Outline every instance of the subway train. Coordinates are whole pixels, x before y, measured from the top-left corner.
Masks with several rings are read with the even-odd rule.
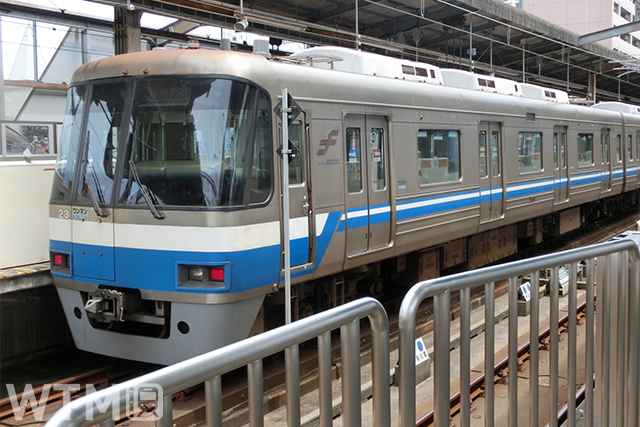
[[[285,87],[302,110],[288,125],[289,144],[297,153],[288,165],[293,319],[300,318],[362,296],[402,293],[399,284],[486,265],[526,247],[574,230],[588,223],[639,206],[640,108],[612,101],[591,107],[571,104],[564,91],[338,47],[314,47],[286,57],[271,58],[268,51],[249,53],[195,49],[159,50],[120,55],[83,65],[75,73],[70,86],[50,202],[50,253],[52,275],[77,347],[91,352],[167,365],[217,348],[284,323],[283,216],[282,162],[276,151],[282,144],[282,124],[276,108]]]

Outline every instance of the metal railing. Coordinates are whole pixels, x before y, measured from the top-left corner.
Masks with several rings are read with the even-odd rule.
[[[388,317],[381,304],[373,298],[363,298],[205,354],[80,398],[64,406],[46,423],[46,427],[61,426],[114,425],[114,416],[125,412],[132,402],[139,404],[155,402],[163,415],[156,420],[156,426],[172,426],[172,394],[193,385],[205,382],[207,426],[222,426],[221,387],[221,375],[246,365],[248,372],[248,391],[249,421],[252,426],[263,426],[263,388],[262,359],[285,349],[287,392],[287,421],[289,426],[300,426],[300,411],[299,344],[317,337],[318,343],[320,426],[330,426],[332,419],[331,369],[331,331],[340,328],[342,371],[342,406],[344,425],[355,426],[361,425],[360,370],[360,318],[368,317],[371,324],[374,423],[378,427],[390,426],[389,333]],[[163,397],[153,396],[146,384],[155,387],[154,392],[161,391]]]
[[[419,306],[425,299],[433,297],[434,315],[434,413],[436,426],[448,426],[450,422],[450,299],[453,292],[460,293],[460,384],[470,384],[470,322],[471,288],[482,284],[485,288],[484,413],[485,425],[494,425],[494,405],[495,289],[497,281],[508,280],[508,426],[516,426],[518,421],[518,330],[518,279],[529,274],[534,295],[539,286],[540,271],[550,269],[549,354],[549,402],[559,401],[559,334],[557,326],[559,319],[559,267],[568,266],[569,272],[567,378],[566,406],[559,411],[553,403],[549,411],[550,426],[557,426],[559,412],[566,413],[569,426],[576,426],[576,395],[582,392],[585,400],[585,425],[640,425],[640,310],[640,234],[636,233],[634,239],[620,239],[597,245],[481,269],[421,282],[412,287],[402,302],[399,319],[399,426],[416,425],[415,350],[416,320]],[[362,426],[360,383],[360,318],[369,317],[372,327],[372,356],[374,424],[381,427],[390,425],[389,342],[389,325],[386,312],[379,302],[371,298],[364,298],[109,388],[71,402],[56,413],[45,426],[82,426],[94,424],[114,426],[113,415],[124,413],[131,401],[140,404],[156,402],[164,415],[156,420],[156,426],[171,426],[172,394],[198,383],[205,382],[207,427],[222,425],[221,374],[247,365],[249,421],[252,426],[263,426],[263,392],[262,359],[285,349],[287,392],[287,425],[300,427],[299,344],[317,337],[318,343],[320,426],[332,425],[331,362],[331,331],[340,328],[342,370],[342,425]],[[580,262],[585,262],[586,352],[584,362],[586,383],[576,392],[577,374],[577,271]],[[540,310],[538,297],[531,298],[529,332],[532,343],[530,350],[530,379],[539,377],[538,333],[540,326]],[[529,381],[529,425],[539,425],[539,381]],[[470,426],[470,389],[464,385],[460,391],[460,426]],[[157,386],[164,394],[160,400],[144,396],[148,384]],[[595,295],[596,282],[599,291],[597,301]],[[593,312],[597,302],[598,317]]]
[[[559,306],[559,267],[568,265],[569,275],[567,381],[566,412],[569,426],[576,426],[576,383],[577,275],[578,263],[586,260],[586,346],[585,373],[595,372],[595,391],[593,375],[587,375],[584,387],[586,425],[639,425],[639,396],[640,264],[640,254],[637,243],[630,239],[622,239],[601,244],[424,281],[412,287],[401,304],[399,322],[399,410],[400,426],[415,426],[416,416],[415,355],[416,322],[419,305],[427,298],[433,297],[434,315],[434,348],[432,356],[434,363],[434,414],[436,426],[450,426],[450,299],[453,292],[460,292],[460,426],[470,426],[470,289],[480,285],[485,285],[485,307],[484,410],[485,426],[494,424],[494,294],[496,281],[508,280],[508,421],[509,426],[516,426],[518,421],[518,392],[517,388],[518,362],[518,277],[530,274],[532,293],[537,291],[539,284],[539,271],[551,268],[550,287],[550,347],[549,372],[550,426],[558,425],[558,389],[559,355],[558,334]],[[539,302],[536,294],[531,299],[529,331],[532,344],[530,352],[530,378],[538,378],[538,364]],[[539,381],[529,381],[529,425],[539,425]],[[596,261],[598,257],[598,315],[594,316],[595,296],[594,292]],[[608,413],[612,398],[615,402],[615,413]],[[616,301],[611,298],[611,290],[618,294]],[[594,320],[598,322],[594,332]]]

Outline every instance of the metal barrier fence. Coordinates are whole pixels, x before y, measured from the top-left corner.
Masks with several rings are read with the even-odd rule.
[[[585,395],[585,425],[640,425],[640,249],[640,234],[636,232],[632,239],[621,239],[601,244],[425,281],[417,284],[408,292],[400,308],[399,327],[399,423],[402,427],[416,425],[415,346],[417,309],[426,298],[433,297],[434,315],[434,362],[435,426],[449,426],[450,358],[450,297],[453,292],[460,292],[460,384],[470,384],[470,291],[473,286],[485,285],[485,350],[484,369],[487,374],[494,369],[494,340],[495,285],[497,281],[508,280],[508,426],[517,426],[518,318],[518,277],[530,274],[532,289],[539,288],[539,271],[551,268],[550,287],[550,325],[559,324],[559,267],[569,265],[568,338],[568,388],[566,410],[569,426],[576,426],[576,388],[577,272],[579,263],[586,260],[586,352],[585,363],[586,381],[580,391]],[[374,423],[381,427],[390,425],[389,342],[389,327],[387,315],[380,303],[371,298],[364,298],[109,388],[71,402],[55,414],[45,426],[114,425],[112,415],[122,414],[131,402],[142,404],[157,401],[164,415],[155,421],[157,426],[171,426],[172,394],[195,384],[205,382],[207,427],[222,426],[221,375],[246,365],[248,370],[249,420],[251,426],[263,426],[262,358],[285,349],[287,392],[287,425],[300,426],[300,404],[298,344],[317,337],[318,342],[320,426],[330,426],[332,422],[331,393],[331,331],[340,328],[342,367],[342,410],[343,426],[362,425],[360,399],[359,319],[369,317],[372,326]],[[558,402],[559,329],[550,326],[550,402]],[[539,381],[529,381],[529,425],[539,425]],[[485,426],[494,424],[494,383],[485,380]],[[460,426],[470,426],[470,393],[468,387],[462,387],[460,393]],[[533,297],[531,303],[529,327],[537,341],[540,324],[539,298]],[[537,378],[539,373],[538,345],[532,345],[530,351],[530,378]],[[161,399],[145,396],[145,385],[155,385],[164,393]],[[558,426],[558,411],[556,405],[550,405],[550,426]],[[594,316],[596,271],[598,279],[598,316]],[[616,407],[610,410],[612,398]]]
[[[494,425],[494,386],[493,382],[494,358],[494,294],[496,281],[508,280],[508,426],[516,426],[518,421],[517,365],[518,353],[518,277],[531,273],[531,288],[537,290],[539,285],[539,271],[551,268],[550,309],[550,426],[558,425],[558,386],[559,349],[557,328],[559,313],[559,288],[558,269],[565,264],[569,266],[568,376],[566,413],[569,426],[576,426],[576,351],[577,271],[579,262],[586,260],[587,275],[586,292],[586,346],[585,373],[595,372],[595,391],[593,376],[587,375],[584,387],[586,425],[639,425],[639,399],[640,255],[637,243],[628,238],[601,244],[425,281],[413,286],[401,304],[399,323],[399,409],[400,425],[404,427],[416,425],[415,332],[418,307],[426,298],[433,297],[434,315],[434,412],[436,426],[448,426],[450,422],[450,297],[453,292],[460,292],[460,426],[470,426],[470,390],[466,385],[470,384],[470,288],[485,284],[485,354],[484,359],[485,383],[485,425]],[[532,343],[530,353],[530,378],[538,378],[538,362],[539,302],[537,296],[531,298],[530,319],[530,335]],[[539,426],[539,381],[529,381],[529,426]],[[598,256],[598,315],[594,334],[594,290],[596,263]],[[615,402],[615,411],[609,410],[612,397]],[[618,279],[616,287],[611,278]],[[618,295],[613,301],[612,291]]]
[[[263,392],[262,359],[285,349],[287,392],[287,422],[289,426],[300,426],[299,355],[298,344],[317,337],[318,343],[320,414],[320,426],[329,426],[332,421],[331,368],[331,331],[340,328],[341,338],[342,384],[342,405],[344,425],[361,426],[360,371],[360,318],[369,317],[372,329],[372,358],[374,422],[376,426],[385,427],[390,425],[389,342],[389,327],[387,315],[381,304],[373,298],[364,298],[225,347],[91,394],[65,405],[46,423],[46,427],[61,426],[114,425],[113,415],[121,414],[134,403],[139,404],[155,402],[160,391],[163,397],[157,403],[163,415],[156,420],[156,426],[172,426],[172,394],[193,385],[205,382],[207,426],[222,426],[221,393],[221,382],[220,375],[246,365],[248,369],[248,393],[250,426],[263,426]]]

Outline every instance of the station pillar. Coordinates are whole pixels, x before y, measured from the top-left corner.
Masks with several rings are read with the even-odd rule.
[[[132,10],[116,7],[114,10],[114,31],[115,53],[116,55],[125,53],[141,51],[141,28],[140,23],[141,11],[137,10]]]

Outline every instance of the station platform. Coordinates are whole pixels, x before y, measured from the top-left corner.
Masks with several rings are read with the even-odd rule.
[[[46,262],[11,268],[4,269],[0,269],[0,295],[17,291],[41,287],[54,284],[50,272],[50,264]]]
[[[0,361],[3,371],[18,362],[45,357],[71,345],[72,339],[50,272],[50,266],[48,262],[10,268],[0,269],[0,343]]]

